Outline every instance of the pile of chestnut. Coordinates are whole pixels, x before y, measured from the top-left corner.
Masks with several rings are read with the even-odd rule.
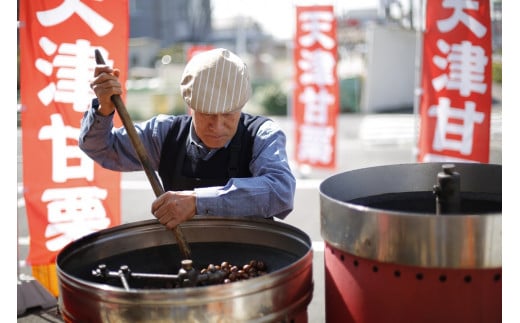
[[[267,274],[267,269],[265,263],[262,261],[256,260],[252,260],[240,267],[231,263],[224,261],[219,265],[210,264],[205,268],[200,271],[200,274],[203,275],[214,273],[218,271],[223,272],[224,276],[223,283],[225,284],[237,281],[246,280],[250,278],[261,276]]]

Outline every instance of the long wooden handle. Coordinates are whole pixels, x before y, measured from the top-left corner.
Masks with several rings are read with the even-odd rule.
[[[156,196],[157,197],[163,194],[164,190],[155,172],[152,167],[146,151],[143,144],[138,136],[137,132],[125,106],[120,96],[121,95],[113,95],[111,99],[115,106],[125,128],[131,140],[133,146],[139,158],[145,172]],[[191,251],[179,225],[172,230],[178,243],[179,247],[184,259],[191,259]],[[105,62],[99,50],[95,49],[96,64],[104,66]]]

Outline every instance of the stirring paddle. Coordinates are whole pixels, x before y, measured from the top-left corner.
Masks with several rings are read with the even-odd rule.
[[[153,169],[143,144],[138,136],[137,132],[134,127],[133,123],[123,102],[120,95],[113,95],[111,99],[115,106],[125,128],[131,140],[133,146],[139,158],[145,172],[151,184],[156,197],[160,196],[165,192],[156,174]],[[178,243],[181,253],[184,259],[191,259],[191,251],[179,225],[172,230]],[[104,65],[105,63],[100,51],[95,48],[95,57],[97,65]]]

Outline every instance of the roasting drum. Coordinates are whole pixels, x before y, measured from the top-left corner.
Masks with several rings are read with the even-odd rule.
[[[501,269],[502,265],[501,230],[501,201],[502,171],[500,165],[459,163],[451,164],[460,175],[460,211],[455,214],[437,214],[433,187],[445,163],[424,163],[420,164],[401,164],[365,168],[333,175],[320,184],[320,208],[321,234],[325,242],[325,266],[326,312],[327,322],[501,322]]]
[[[126,265],[134,272],[172,274],[178,273],[182,259],[172,232],[155,220],[150,220],[126,224],[96,232],[75,241],[64,248],[57,257],[57,269],[60,293],[59,307],[66,322],[273,322],[307,322],[307,307],[311,300],[313,291],[312,270],[312,251],[310,238],[302,231],[287,224],[271,220],[218,217],[197,217],[183,224],[183,232],[190,245],[194,268],[203,268],[209,264],[219,264],[223,261],[241,265],[253,259],[265,261],[268,273],[262,276],[232,283],[206,286],[174,288],[151,288],[130,284],[130,290],[126,290],[120,285],[99,280],[90,273],[98,264],[102,263],[117,270],[120,265]]]

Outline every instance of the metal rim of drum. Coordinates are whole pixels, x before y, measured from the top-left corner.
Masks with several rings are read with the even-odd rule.
[[[432,190],[437,174],[445,163],[435,163],[431,162],[389,165],[363,168],[334,175],[324,180],[320,186],[320,210],[321,234],[325,242],[336,248],[352,255],[383,262],[433,268],[498,268],[502,266],[501,229],[501,213],[444,215],[392,211],[374,208],[348,202],[359,198],[381,194]],[[501,196],[502,170],[501,165],[470,163],[452,163],[461,175],[461,191],[488,193]]]
[[[263,237],[261,241],[256,241],[264,246],[280,249],[280,245],[298,254],[298,260],[286,267],[256,278],[229,284],[156,290],[152,289],[127,291],[123,288],[91,282],[74,276],[66,269],[68,261],[79,258],[98,257],[99,247],[110,244],[114,244],[104,250],[120,247],[119,253],[132,248],[131,244],[121,242],[130,237],[143,248],[159,245],[176,243],[170,231],[154,219],[125,224],[97,232],[76,240],[64,248],[57,256],[57,270],[60,292],[59,305],[64,316],[73,319],[77,314],[75,309],[66,308],[68,303],[77,301],[80,306],[93,306],[98,312],[107,309],[114,315],[120,314],[141,308],[140,314],[162,316],[166,310],[167,317],[178,308],[181,316],[187,313],[203,313],[208,320],[236,319],[260,322],[267,322],[287,315],[304,312],[312,297],[313,286],[312,277],[312,246],[310,238],[302,231],[285,223],[270,220],[227,217],[197,217],[183,224],[183,232],[190,243],[206,242],[210,239],[229,241],[229,236],[225,234],[207,233],[216,228],[233,235],[232,242],[252,243],[253,238]],[[207,310],[216,304],[219,311]],[[250,305],[244,310],[244,302]]]

